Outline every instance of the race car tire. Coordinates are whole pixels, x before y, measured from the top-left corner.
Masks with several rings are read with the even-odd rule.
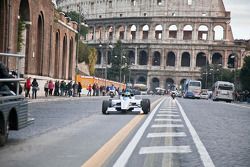
[[[0,123],[1,128],[0,131],[0,146],[4,146],[8,138],[9,130],[9,123],[7,119],[7,121],[4,125],[4,120],[2,119]]]
[[[110,107],[110,105],[111,101],[105,100],[104,100],[102,104],[102,113],[104,114],[108,114],[107,111],[108,107]]]
[[[149,99],[142,99],[141,104],[142,109],[144,114],[148,114],[150,111],[150,103]]]

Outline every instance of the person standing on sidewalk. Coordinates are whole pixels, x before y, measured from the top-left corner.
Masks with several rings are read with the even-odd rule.
[[[36,98],[34,99],[36,99],[37,95],[37,91],[39,90],[39,86],[37,81],[36,78],[34,78],[31,85],[32,87],[32,99]]]
[[[48,88],[49,90],[48,86],[48,82],[47,80],[44,86],[45,96],[46,98],[48,95]]]
[[[82,86],[80,82],[78,82],[78,89],[77,94],[78,92],[79,97],[81,97],[81,94]]]
[[[30,77],[26,80],[24,88],[25,90],[25,97],[29,97],[30,99],[30,95],[31,83],[31,77]]]
[[[48,85],[49,91],[49,95],[52,96],[52,93],[54,88],[54,84],[52,80],[50,80]]]

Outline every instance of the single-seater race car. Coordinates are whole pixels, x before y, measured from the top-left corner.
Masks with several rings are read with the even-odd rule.
[[[109,110],[111,112],[118,111],[127,112],[129,111],[136,112],[136,111],[141,113],[148,114],[149,111],[150,113],[150,100],[148,99],[135,99],[134,95],[129,92],[126,92],[121,94],[119,98],[120,99],[114,99],[104,100],[102,104],[102,113],[105,114],[109,114]]]

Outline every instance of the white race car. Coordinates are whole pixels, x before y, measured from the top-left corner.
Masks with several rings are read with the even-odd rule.
[[[105,114],[109,114],[109,112],[118,111],[126,112],[129,111],[136,111],[141,113],[148,114],[149,111],[150,113],[150,100],[148,99],[135,99],[134,95],[129,92],[126,92],[121,95],[120,95],[119,99],[116,99],[104,100],[102,104],[102,113]]]

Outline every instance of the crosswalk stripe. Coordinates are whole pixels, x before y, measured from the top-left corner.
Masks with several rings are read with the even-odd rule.
[[[165,133],[149,133],[147,136],[147,138],[151,138],[162,137],[186,137],[186,134],[183,132],[167,132]]]
[[[156,119],[153,121],[165,121],[178,122],[182,122],[182,120],[180,119]]]
[[[149,154],[164,153],[188,153],[192,152],[190,146],[156,146],[154,147],[142,147],[139,152],[139,154]]]
[[[172,114],[179,114],[179,112],[173,111],[159,111],[158,113],[162,114],[166,113],[167,115],[167,113]]]
[[[170,114],[158,114],[155,116],[160,117],[180,117],[180,115]]]
[[[180,124],[155,124],[150,127],[155,128],[164,128],[162,127],[170,128],[174,128],[177,127],[175,128],[180,127],[184,127],[184,125]]]

